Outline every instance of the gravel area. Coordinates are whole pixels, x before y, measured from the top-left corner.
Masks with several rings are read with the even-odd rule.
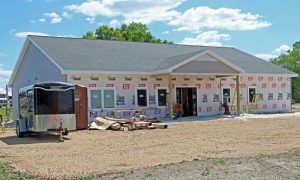
[[[67,137],[64,143],[57,143],[57,137],[53,135],[42,135],[31,137],[17,138],[13,132],[0,133],[0,160],[8,163],[19,171],[26,171],[33,175],[37,175],[45,179],[49,167],[53,177],[70,179],[68,178],[87,176],[93,174],[102,174],[122,171],[185,161],[191,161],[195,159],[201,160],[211,158],[235,158],[256,156],[260,154],[271,154],[289,151],[289,150],[300,147],[300,120],[299,116],[291,117],[273,117],[271,118],[255,119],[257,118],[238,120],[191,122],[169,124],[169,129],[141,130],[129,132],[113,131],[79,131],[70,133]]]
[[[280,180],[284,179],[289,180],[300,180],[300,149],[296,149],[288,152],[271,155],[260,154],[254,157],[231,158],[219,159],[199,160],[195,159],[192,161],[186,161],[164,165],[160,165],[152,167],[122,172],[97,176],[93,177],[98,180],[106,180],[113,179],[117,180],[130,179],[170,179],[174,180],[215,179],[226,179],[230,180],[239,179],[243,179]]]

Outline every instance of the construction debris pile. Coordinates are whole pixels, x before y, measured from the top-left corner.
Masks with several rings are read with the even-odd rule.
[[[141,115],[140,116],[139,114],[134,117],[130,119],[115,118],[107,117],[101,118],[103,117],[96,117],[89,127],[89,129],[94,130],[92,129],[103,130],[108,130],[108,129],[120,131],[128,131],[144,129],[165,129],[169,126],[167,124],[159,123],[161,122],[157,119],[152,118]]]

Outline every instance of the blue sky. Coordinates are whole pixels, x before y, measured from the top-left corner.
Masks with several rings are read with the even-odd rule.
[[[225,46],[232,46],[264,59],[277,56],[290,48],[295,41],[300,40],[300,25],[299,20],[300,16],[298,12],[300,5],[300,1],[292,0],[254,0],[250,1],[242,0],[98,0],[0,0],[0,7],[0,92],[3,91],[4,84],[7,82],[16,62],[27,34],[80,37],[87,31],[93,31],[100,25],[106,25],[117,27],[122,23],[128,23],[133,21],[146,23],[153,34],[158,38],[171,40],[176,43],[202,45]]]

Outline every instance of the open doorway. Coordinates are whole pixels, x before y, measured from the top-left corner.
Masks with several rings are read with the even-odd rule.
[[[256,94],[256,87],[252,86],[254,87],[248,87],[248,103],[254,103],[255,98]]]
[[[226,102],[229,103],[231,103],[231,97],[230,99],[231,95],[231,91],[230,88],[225,87],[223,88],[222,89],[222,105],[224,102],[226,97]]]
[[[176,88],[176,104],[178,104],[178,103],[182,105],[183,116],[185,117],[188,116],[197,116],[197,89],[195,88]]]

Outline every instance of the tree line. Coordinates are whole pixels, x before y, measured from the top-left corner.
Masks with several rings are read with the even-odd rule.
[[[293,48],[285,53],[286,54],[281,54],[279,57],[272,59],[271,60],[272,63],[292,71],[298,74],[300,73],[300,41],[298,41],[293,44]],[[300,77],[298,77],[292,79],[292,98],[295,100],[299,100],[300,98]]]
[[[133,23],[127,24],[123,24],[118,28],[109,27],[105,25],[101,26],[100,27],[96,29],[95,33],[94,33],[90,31],[83,35],[83,38],[90,39],[114,40],[119,41],[126,41],[143,42],[156,43],[173,44],[173,42],[172,41],[164,40],[157,38],[150,32],[149,33],[148,28],[145,24],[132,22]]]

